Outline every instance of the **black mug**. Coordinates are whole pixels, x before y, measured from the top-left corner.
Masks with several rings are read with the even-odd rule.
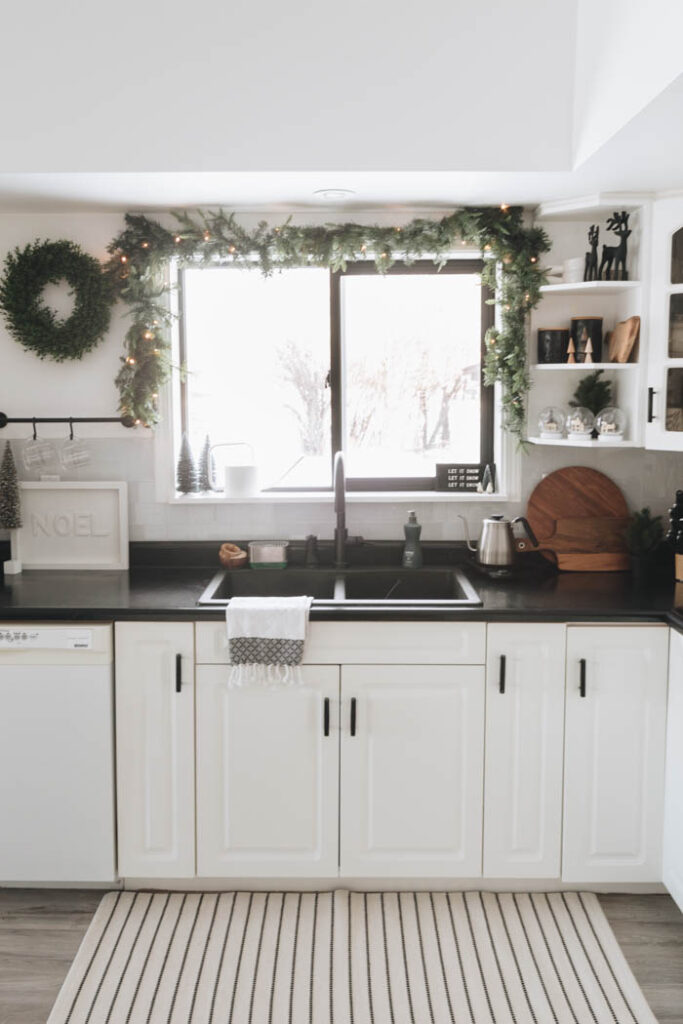
[[[563,363],[567,361],[567,351],[569,339],[569,330],[565,328],[538,328],[538,364],[544,364]]]

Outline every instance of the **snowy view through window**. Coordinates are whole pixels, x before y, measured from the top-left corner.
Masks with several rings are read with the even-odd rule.
[[[265,279],[256,271],[229,269],[186,270],[184,286],[188,426],[193,447],[198,451],[207,433],[214,444],[244,442],[249,446],[220,449],[216,452],[217,482],[222,482],[224,463],[251,462],[253,449],[262,487],[329,487],[331,482],[331,389],[325,385],[330,365],[330,275],[323,269],[288,270]],[[478,274],[410,274],[402,275],[350,275],[341,277],[342,417],[348,476],[365,478],[434,476],[436,462],[479,462],[480,452],[481,289]]]

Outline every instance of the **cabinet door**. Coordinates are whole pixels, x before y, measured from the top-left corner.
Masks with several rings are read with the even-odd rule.
[[[653,882],[661,880],[661,837],[662,833],[667,672],[667,628],[655,626],[569,627],[567,631],[567,670],[563,863],[562,878],[568,882]]]
[[[648,394],[645,436],[647,447],[653,449],[683,451],[683,199],[672,197],[656,201],[653,205],[653,215],[650,308],[648,339]]]
[[[484,876],[492,878],[559,878],[561,861],[562,792],[565,670],[565,625],[517,624],[489,625],[487,647],[485,794],[484,803]]]
[[[123,876],[184,878],[194,875],[195,822],[194,817],[194,628],[192,623],[116,623],[116,727],[119,873]]]
[[[341,811],[341,876],[368,877],[476,877],[481,875],[482,833],[484,708],[484,666],[374,666],[350,666],[342,668]]]
[[[303,686],[280,688],[265,687],[229,688],[228,671],[225,666],[199,666],[197,672],[197,752],[198,874],[205,877],[334,877],[338,874],[339,668],[331,666],[303,666]]]
[[[668,713],[665,794],[665,817],[663,863],[663,880],[679,907],[683,910],[683,635],[671,630],[670,643]]]

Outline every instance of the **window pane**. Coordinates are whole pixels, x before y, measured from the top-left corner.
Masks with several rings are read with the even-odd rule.
[[[669,322],[669,345],[668,350],[670,358],[679,358],[683,357],[683,293],[675,293],[670,295]]]
[[[399,477],[434,476],[436,462],[480,462],[481,372],[481,282],[478,274],[415,274],[342,277],[342,317],[345,364],[345,433],[349,475],[357,477]]]
[[[244,441],[253,447],[263,486],[330,486],[330,392],[324,385],[329,366],[329,275],[324,269],[287,270],[265,279],[258,270],[218,269],[194,269],[185,271],[184,299],[189,431],[196,452],[208,432],[213,444]],[[218,486],[223,482],[222,464],[252,461],[248,448],[219,449],[216,453]]]

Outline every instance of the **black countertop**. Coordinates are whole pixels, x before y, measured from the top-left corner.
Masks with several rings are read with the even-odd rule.
[[[489,579],[471,566],[466,571],[483,601],[480,607],[424,610],[418,606],[392,610],[361,612],[355,609],[313,607],[311,619],[427,619],[471,621],[665,621],[683,631],[683,595],[666,576],[636,585],[630,573],[557,573],[536,569],[524,570],[507,579]],[[0,621],[153,619],[170,620],[192,619],[211,620],[223,619],[224,609],[198,607],[198,599],[216,571],[214,544],[210,563],[170,565],[134,564],[129,572],[106,572],[26,571],[16,576],[0,577]],[[192,560],[186,551],[177,561]],[[449,550],[447,564],[456,561]],[[456,562],[462,562],[462,550]]]

